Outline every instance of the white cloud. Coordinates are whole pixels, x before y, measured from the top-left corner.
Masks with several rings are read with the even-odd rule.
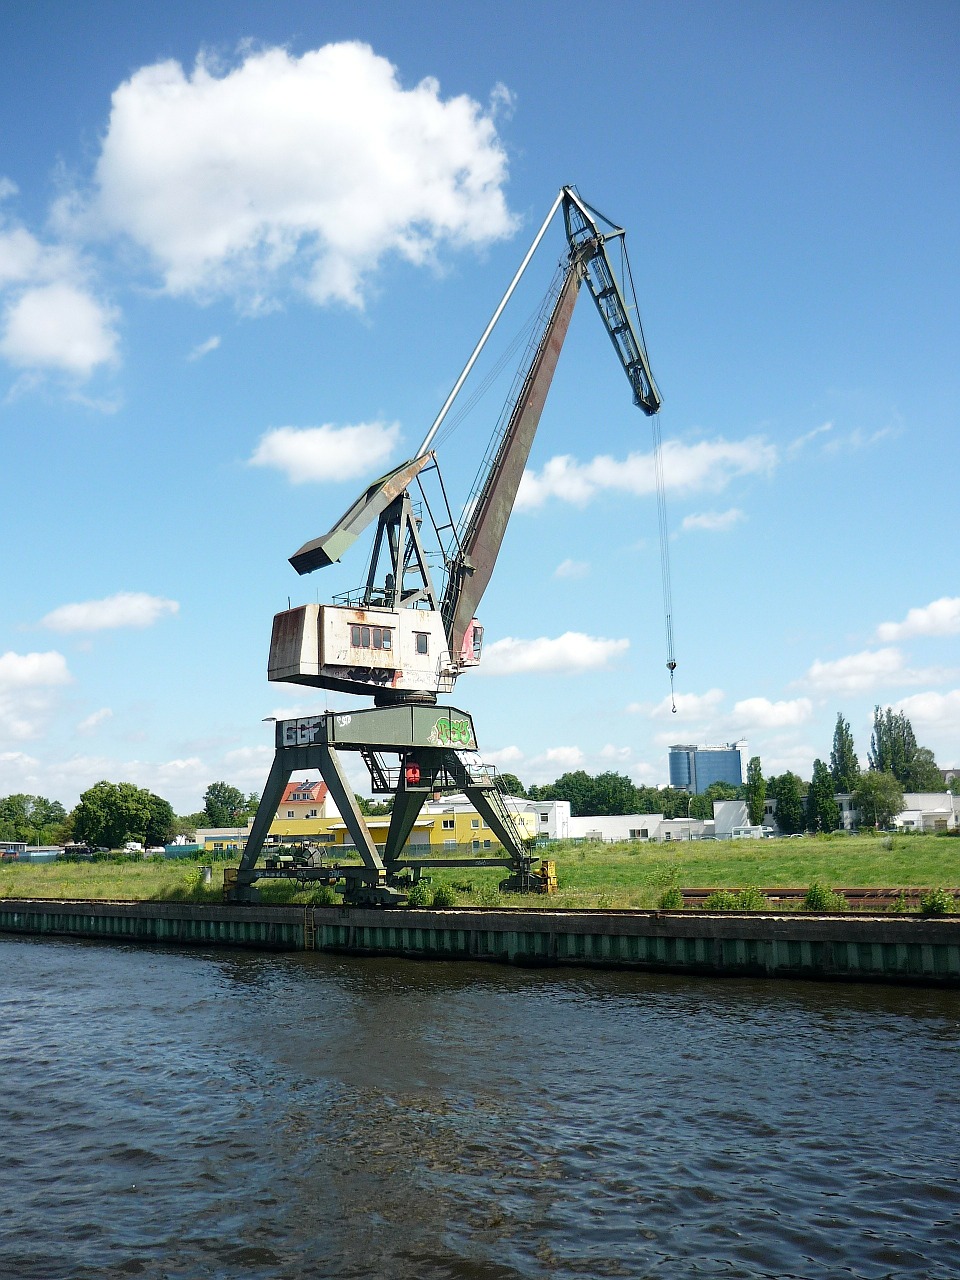
[[[101,724],[113,717],[113,710],[107,706],[92,713],[80,722],[77,726],[77,731],[81,733],[89,733],[93,731]]]
[[[42,619],[40,625],[64,633],[83,631],[96,631],[123,627],[144,628],[151,626],[163,616],[175,614],[180,610],[178,602],[138,592],[123,592],[104,599],[66,604],[53,610]]]
[[[188,353],[187,360],[191,362],[195,362],[211,352],[219,348],[221,344],[221,339],[219,335],[213,335],[208,339],[198,344]]]
[[[886,439],[894,437],[899,434],[897,429],[893,427],[884,427],[872,432],[867,432],[857,427],[845,436],[833,438],[824,445],[823,453],[836,454],[842,452],[857,452],[870,447]]]
[[[560,746],[551,748],[535,759],[535,764],[548,764],[555,765],[566,771],[576,769],[582,765],[585,757],[581,749],[574,746]]]
[[[18,193],[19,188],[15,182],[3,175],[0,179],[0,201],[8,198]]]
[[[482,752],[484,762],[499,768],[504,766],[516,764],[524,759],[524,754],[515,744],[500,749]]]
[[[479,246],[512,233],[515,226],[502,194],[508,163],[493,120],[509,96],[500,86],[489,111],[467,96],[442,99],[438,82],[430,77],[405,90],[392,64],[358,41],[326,45],[297,57],[280,47],[249,52],[223,73],[201,54],[191,74],[171,60],[141,68],[113,92],[110,120],[95,171],[96,192],[88,208],[78,214],[64,201],[60,215],[133,238],[155,261],[171,294],[232,294],[249,306],[261,306],[288,280],[321,304],[333,299],[361,306],[366,278],[388,253],[418,264],[433,262],[442,244]]]
[[[506,637],[485,647],[480,673],[492,676],[538,673],[577,672],[606,669],[613,659],[626,651],[629,646],[629,639],[608,639],[593,637],[577,632],[567,632],[556,638],[541,637],[530,641]]]
[[[712,717],[725,697],[723,691],[718,688],[714,688],[701,695],[690,693],[679,693],[672,699],[669,695],[656,704],[642,703],[628,704],[627,712],[645,714],[655,719],[668,718],[679,721],[699,720]],[[676,712],[672,711],[675,704]]]
[[[818,437],[833,430],[833,422],[827,422],[794,439],[787,447],[787,452],[791,457],[801,450],[809,443]]]
[[[900,699],[896,705],[898,710],[902,710],[911,722],[915,731],[922,740],[923,733],[942,731],[952,731],[955,736],[960,726],[960,689],[954,689],[946,693],[928,692],[919,693]],[[946,761],[944,767],[950,767],[959,761]]]
[[[41,241],[22,226],[0,215],[0,289],[4,308],[0,322],[0,355],[13,365],[34,374],[53,371],[69,375],[73,380],[87,378],[98,366],[115,362],[118,338],[115,327],[118,312],[93,294],[88,266],[72,246]],[[14,192],[15,186],[0,178],[0,199]]]
[[[331,424],[310,428],[281,427],[269,431],[262,437],[249,461],[250,465],[270,467],[284,472],[291,483],[322,482],[335,482],[369,475],[390,458],[400,439],[400,424],[376,421],[338,427]]]
[[[814,708],[810,699],[803,697],[796,699],[773,702],[763,697],[755,697],[735,702],[731,718],[739,724],[760,729],[772,729],[798,725],[810,719]]]
[[[960,633],[960,597],[943,597],[922,608],[911,608],[902,622],[884,622],[877,628],[877,638],[884,643],[894,642],[916,636],[928,636],[951,635]]]
[[[16,366],[29,369],[54,369],[85,378],[99,365],[115,361],[118,336],[114,326],[117,314],[113,309],[96,300],[90,293],[72,283],[58,282],[27,289],[6,308],[0,340],[0,355]]]
[[[711,532],[724,532],[746,519],[744,512],[736,507],[723,512],[707,512],[689,515],[684,518],[681,525],[681,531],[701,530]]]
[[[617,747],[612,744],[606,744],[601,750],[600,755],[602,759],[609,761],[626,761],[631,756],[631,749],[629,746]]]
[[[57,689],[73,681],[64,656],[56,651],[22,654],[9,651],[0,656],[0,737],[19,740],[37,736],[51,709]]]
[[[590,571],[590,565],[588,562],[578,561],[571,559],[564,559],[557,567],[554,571],[553,576],[559,579],[574,579],[586,576]]]
[[[835,660],[824,662],[816,660],[808,670],[805,681],[818,692],[858,693],[890,686],[941,682],[954,674],[950,670],[933,668],[912,669],[907,666],[902,652],[893,646],[875,650],[867,650]]]
[[[569,455],[560,455],[549,460],[539,472],[528,470],[524,472],[517,498],[517,508],[532,509],[541,506],[551,497],[581,505],[587,503],[601,491],[612,490],[643,496],[655,493],[656,487],[653,454],[635,452],[621,460],[603,454],[583,464]],[[689,444],[666,440],[661,451],[665,489],[678,493],[721,490],[736,476],[771,473],[778,463],[778,451],[762,437],[751,437],[739,442],[720,439]]]

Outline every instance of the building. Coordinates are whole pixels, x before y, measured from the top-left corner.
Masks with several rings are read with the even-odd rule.
[[[948,793],[905,793],[904,798],[904,810],[894,817],[893,824],[898,830],[912,832],[945,833],[957,830],[960,825],[960,796]]]
[[[325,783],[319,780],[299,780],[288,783],[277,811],[277,817],[292,820],[334,816],[336,812]]]
[[[671,787],[695,794],[703,794],[713,782],[722,782],[735,787],[741,786],[743,782],[742,758],[746,750],[746,742],[741,740],[735,743],[714,746],[706,745],[678,744],[669,747],[669,775]]]

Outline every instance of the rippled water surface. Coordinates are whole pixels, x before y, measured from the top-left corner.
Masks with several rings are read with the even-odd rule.
[[[441,1277],[488,1280],[549,1276],[703,1277],[955,1277],[960,1275],[960,1184],[957,1094],[960,1083],[960,996],[917,989],[706,980],[232,952],[164,951],[68,942],[0,940],[0,1168],[0,1277],[18,1280],[107,1277]]]

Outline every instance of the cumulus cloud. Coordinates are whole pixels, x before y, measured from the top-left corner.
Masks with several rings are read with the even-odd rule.
[[[269,431],[262,436],[249,461],[249,465],[275,468],[283,472],[291,483],[332,482],[367,476],[378,467],[387,463],[400,439],[400,423],[373,422],[339,426],[331,424],[308,428],[281,427]]]
[[[59,282],[24,290],[6,309],[0,341],[0,355],[16,366],[31,369],[57,369],[86,379],[97,366],[115,361],[118,336],[114,326],[117,313],[74,284]]]
[[[492,676],[539,673],[580,672],[607,668],[613,659],[625,652],[629,647],[629,639],[608,639],[593,637],[577,632],[567,632],[556,638],[541,637],[530,641],[506,637],[484,648],[483,663],[479,670],[483,674]]]
[[[554,571],[554,577],[561,579],[574,579],[586,576],[590,570],[590,565],[588,562],[578,561],[568,558],[561,562]]]
[[[64,655],[54,651],[19,654],[9,650],[0,656],[0,737],[18,740],[37,736],[52,707],[56,690],[72,681]]]
[[[711,532],[724,532],[746,519],[744,512],[736,507],[723,512],[706,512],[685,516],[681,525],[681,531],[701,530]]]
[[[180,607],[178,602],[138,592],[123,592],[103,599],[66,604],[48,613],[41,621],[40,625],[62,633],[93,631],[120,628],[147,628],[164,616],[176,614]]]
[[[714,715],[724,698],[723,690],[714,688],[701,695],[690,693],[678,693],[673,700],[668,696],[656,704],[642,703],[630,703],[627,708],[628,712],[646,714],[655,719],[669,718],[678,721],[686,721],[708,719]],[[672,711],[675,703],[676,712]]]
[[[583,764],[585,757],[581,749],[574,746],[559,746],[550,748],[535,759],[534,764],[548,764],[555,765],[566,771],[577,769]]]
[[[816,660],[807,671],[806,682],[818,692],[858,693],[893,685],[937,683],[953,675],[951,671],[936,668],[912,669],[908,667],[901,651],[895,647],[887,647],[875,650],[867,650],[835,660],[824,662]]]
[[[617,761],[622,762],[628,760],[631,754],[631,748],[628,746],[618,747],[611,744],[606,744],[600,751],[601,758],[608,761]]]
[[[960,634],[960,597],[943,597],[922,608],[911,608],[902,622],[884,622],[877,628],[877,638],[885,644],[917,636],[934,636]]]
[[[200,359],[207,354],[219,348],[221,344],[221,339],[219,335],[214,335],[192,348],[187,357],[187,361],[194,362]]]
[[[960,689],[955,689],[945,693],[931,692],[918,693],[901,699],[897,702],[897,709],[903,711],[911,722],[915,730],[921,734],[926,731],[947,730],[956,731],[960,725]]]
[[[117,311],[95,296],[90,284],[88,267],[73,249],[62,244],[43,243],[22,226],[5,219],[0,221],[0,292],[3,308],[0,324],[0,356],[16,367],[33,372],[61,372],[80,380],[89,377],[98,366],[116,361],[118,337],[115,327]]]
[[[656,492],[656,481],[653,454],[636,452],[621,460],[603,454],[584,464],[569,455],[559,455],[549,460],[539,472],[530,470],[524,472],[517,498],[517,506],[522,509],[534,509],[555,498],[583,506],[602,491],[617,491],[643,496]],[[719,492],[737,476],[772,473],[778,462],[778,451],[762,437],[751,437],[741,441],[728,441],[722,438],[690,444],[667,440],[661,448],[665,489],[678,493],[705,491]]]
[[[173,59],[141,68],[114,91],[109,122],[96,167],[94,193],[80,212],[65,202],[61,215],[109,234],[124,233],[147,252],[171,294],[232,295],[248,306],[261,306],[288,282],[322,304],[334,299],[361,306],[366,279],[388,253],[418,264],[433,260],[441,245],[480,246],[510,234],[515,226],[503,195],[508,163],[494,121],[510,97],[500,90],[487,110],[468,96],[442,98],[439,83],[430,77],[409,89],[402,87],[395,67],[364,43],[331,43],[297,57],[280,47],[247,52],[225,72],[202,54],[189,74]]]
[[[755,728],[772,729],[798,725],[810,719],[814,708],[810,699],[803,697],[792,700],[772,701],[763,697],[753,697],[734,703],[732,717],[737,723]]]
[[[500,749],[482,752],[484,761],[499,768],[505,766],[517,764],[524,759],[524,753],[514,744]]]

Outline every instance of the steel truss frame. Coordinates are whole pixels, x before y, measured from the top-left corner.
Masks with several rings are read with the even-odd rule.
[[[298,770],[319,769],[363,864],[341,868],[345,881],[345,900],[355,904],[392,905],[401,902],[411,868],[416,876],[425,867],[503,865],[510,869],[510,888],[525,892],[534,887],[533,856],[527,852],[491,770],[479,758],[471,715],[455,707],[405,704],[343,714],[334,712],[277,723],[275,756],[229,897],[238,902],[254,900],[258,859],[291,775]],[[463,792],[503,846],[501,858],[447,859],[403,857],[403,852],[427,797],[444,788]],[[344,751],[360,753],[368,765],[376,791],[392,790],[396,798],[382,855],[359,808],[339,755]],[[396,788],[387,784],[388,771],[381,762],[382,754],[396,754],[400,761]]]

